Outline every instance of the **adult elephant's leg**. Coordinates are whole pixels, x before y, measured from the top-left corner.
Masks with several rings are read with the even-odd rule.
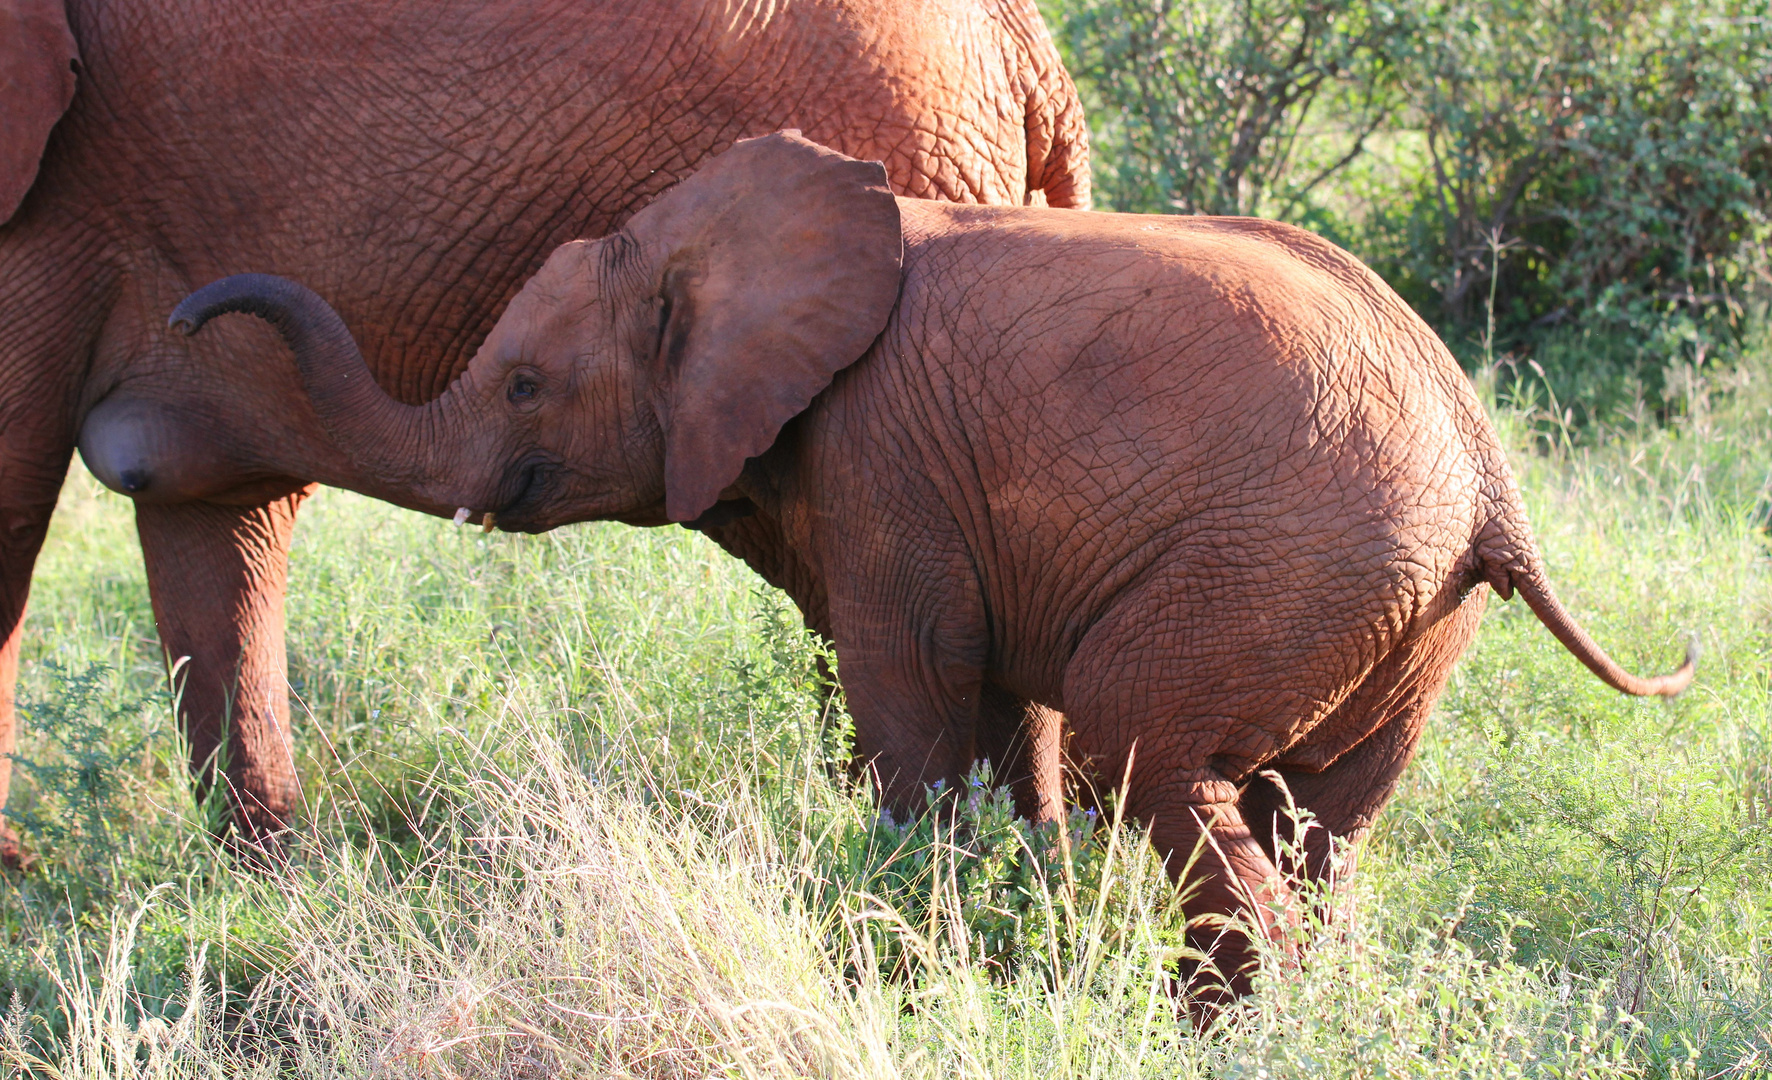
[[[1320,727],[1328,732],[1350,729],[1370,733],[1322,769],[1281,766],[1271,770],[1285,785],[1284,791],[1268,776],[1251,777],[1240,802],[1241,811],[1270,857],[1279,860],[1278,840],[1304,855],[1303,875],[1320,882],[1328,875],[1335,841],[1347,844],[1348,861],[1340,873],[1343,880],[1352,870],[1352,858],[1383,805],[1388,801],[1421,738],[1422,731],[1454,664],[1477,630],[1484,606],[1484,592],[1475,590],[1463,602],[1392,652]],[[1293,804],[1315,820],[1302,839],[1296,836],[1287,800],[1288,792]]]
[[[6,803],[12,771],[10,755],[15,750],[18,730],[15,708],[15,689],[27,602],[34,563],[43,543],[72,451],[71,440],[50,438],[42,442],[29,438],[0,442],[0,807]],[[18,841],[13,829],[0,820],[0,862],[16,867],[19,857]],[[8,436],[18,433],[21,428],[9,425]]]
[[[1018,815],[1035,822],[1061,821],[1064,815],[1064,796],[1062,784],[1062,715],[1044,706],[1022,699],[987,681],[981,692],[974,757],[991,762],[995,783],[1012,787]]]
[[[313,488],[307,487],[262,505],[241,507],[201,503],[138,506],[137,518],[156,621],[169,665],[178,665],[179,715],[191,750],[191,765],[200,799],[218,782],[225,783],[234,828],[245,841],[261,842],[290,827],[300,794],[293,758],[284,639],[284,602],[288,552],[298,508]]]
[[[89,376],[93,348],[112,298],[117,273],[85,215],[64,216],[51,199],[34,197],[0,231],[0,806],[8,795],[17,730],[14,699],[27,601],[35,561],[43,544],[75,444],[82,382]],[[0,859],[17,860],[17,846],[10,831],[0,821]]]

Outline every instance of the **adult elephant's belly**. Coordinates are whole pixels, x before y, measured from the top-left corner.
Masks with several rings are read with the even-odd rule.
[[[57,160],[45,181],[89,189],[110,219],[153,243],[125,254],[133,272],[118,314],[132,323],[100,344],[84,405],[98,414],[81,439],[91,465],[114,488],[146,502],[220,498],[284,475],[370,489],[331,448],[275,337],[263,328],[231,331],[229,344],[196,343],[184,361],[147,362],[170,348],[164,314],[190,289],[233,272],[266,271],[300,280],[330,301],[353,331],[380,385],[408,404],[435,398],[460,371],[515,290],[559,242],[604,234],[733,140],[789,127],[860,159],[883,159],[899,192],[965,202],[1024,202],[1030,190],[1030,145],[1062,145],[1063,117],[1036,115],[1049,94],[1002,19],[967,1],[916,5],[916,18],[886,19],[839,0],[716,16],[696,0],[556,6],[525,0],[463,3],[448,11],[397,4],[300,9],[271,20],[244,17],[226,5],[196,26],[184,10],[151,5],[139,15],[155,51],[96,38],[83,57],[92,84],[111,86],[127,117],[74,112],[66,123],[183,133],[172,155],[161,140],[79,139],[88,160]],[[1087,205],[1086,163],[1076,160],[1065,183],[1046,178],[1058,199]]]

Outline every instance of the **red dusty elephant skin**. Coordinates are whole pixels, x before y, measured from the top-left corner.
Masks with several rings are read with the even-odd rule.
[[[287,273],[325,291],[357,331],[376,381],[402,402],[422,402],[449,386],[512,295],[560,242],[606,233],[709,156],[740,138],[792,127],[851,154],[885,160],[895,192],[959,202],[1088,205],[1087,145],[1080,107],[1031,0],[738,0],[344,0],[323,4],[281,0],[0,0],[0,755],[14,747],[12,694],[31,570],[75,444],[105,483],[134,497],[158,629],[169,660],[188,655],[182,709],[198,767],[223,746],[242,829],[251,836],[282,828],[299,794],[290,756],[282,613],[287,549],[297,508],[316,480],[398,498],[399,491],[361,473],[328,441],[274,335],[245,321],[194,343],[166,332],[164,313],[196,285],[248,269]],[[740,526],[734,542],[759,547],[774,525],[764,518]],[[11,766],[0,756],[0,800]]]
[[[786,133],[739,143],[603,240],[563,245],[518,295],[452,389],[425,407],[405,406],[376,389],[339,318],[301,285],[258,274],[223,280],[191,296],[173,317],[190,332],[223,311],[249,311],[269,319],[288,339],[325,427],[360,466],[435,512],[458,506],[520,531],[591,519],[711,526],[755,511],[779,523],[780,552],[746,555],[782,583],[834,641],[861,751],[895,803],[916,805],[927,781],[958,782],[992,727],[993,693],[1062,711],[1072,758],[1113,783],[1132,760],[1127,802],[1177,868],[1213,822],[1193,914],[1290,905],[1274,864],[1276,789],[1257,772],[1276,769],[1332,834],[1357,841],[1392,790],[1454,661],[1477,628],[1486,584],[1507,597],[1517,590],[1556,637],[1606,682],[1628,694],[1677,694],[1694,670],[1641,680],[1615,666],[1555,600],[1497,439],[1466,378],[1436,336],[1369,269],[1311,233],[1261,220],[1133,216],[954,206],[893,198],[880,165],[855,161]],[[1057,744],[1032,731],[1034,804],[1047,815],[1059,807]]]

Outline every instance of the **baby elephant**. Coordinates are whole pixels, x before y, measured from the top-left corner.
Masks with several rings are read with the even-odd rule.
[[[959,783],[974,758],[989,757],[1035,817],[1060,813],[1062,756],[1095,782],[1116,785],[1178,874],[1205,834],[1191,914],[1248,914],[1281,936],[1291,901],[1276,869],[1277,775],[1332,835],[1357,841],[1394,787],[1457,657],[1477,629],[1486,585],[1508,598],[1516,589],[1551,632],[1601,679],[1627,694],[1673,696],[1692,679],[1693,657],[1670,676],[1634,678],[1605,655],[1555,599],[1497,438],[1466,378],[1439,340],[1375,274],[1313,234],[1267,221],[972,207],[893,198],[881,165],[852,160],[786,132],[739,143],[604,238],[561,246],[523,289],[450,390],[426,406],[401,405],[376,386],[338,315],[302,286],[260,274],[224,279],[188,297],[172,318],[188,334],[222,312],[250,312],[273,322],[293,349],[320,419],[386,498],[528,532],[596,518],[701,529],[788,593],[835,646],[861,754],[892,804],[916,808],[928,782]],[[1326,872],[1327,836],[1311,834],[1305,872]],[[1234,967],[1249,944],[1238,939],[1219,955]]]

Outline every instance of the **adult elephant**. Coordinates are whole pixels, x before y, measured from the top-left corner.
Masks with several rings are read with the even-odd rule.
[[[704,159],[741,138],[790,127],[857,157],[883,160],[899,193],[963,202],[1088,206],[1087,136],[1074,89],[1030,0],[792,0],[788,4],[689,0],[409,0],[394,2],[0,0],[0,731],[0,752],[14,747],[13,689],[30,574],[76,441],[96,476],[133,497],[158,629],[168,658],[186,657],[181,713],[201,788],[224,767],[242,834],[256,838],[287,827],[299,792],[291,754],[283,637],[286,556],[298,507],[319,481],[407,502],[400,485],[358,473],[327,439],[274,333],[243,320],[195,341],[167,333],[164,314],[196,285],[242,270],[269,270],[306,281],[329,297],[360,340],[375,381],[401,402],[425,402],[450,385],[517,287],[561,241],[607,233]],[[756,549],[775,524],[763,517],[713,530],[733,550]],[[1004,699],[1005,731],[1020,730],[1022,703]],[[798,568],[779,564],[770,576],[791,583]],[[0,798],[11,767],[0,757]]]

